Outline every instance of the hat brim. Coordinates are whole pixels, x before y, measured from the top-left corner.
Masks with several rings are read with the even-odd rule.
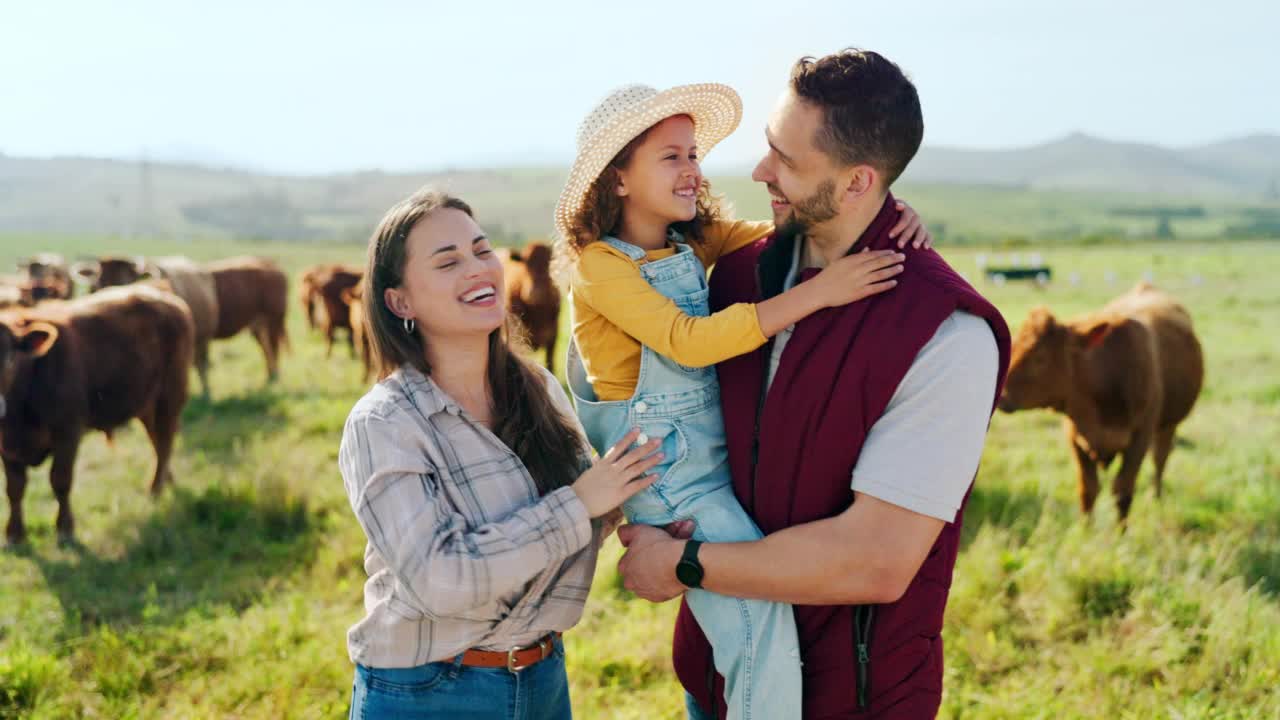
[[[555,210],[556,229],[563,240],[570,241],[570,228],[584,201],[588,191],[609,163],[630,141],[649,128],[667,118],[678,115],[688,115],[693,119],[695,139],[700,161],[716,145],[736,129],[742,118],[741,98],[731,87],[717,82],[677,86],[660,92],[645,101],[634,110],[597,132],[590,140],[588,146],[580,149],[568,176]]]

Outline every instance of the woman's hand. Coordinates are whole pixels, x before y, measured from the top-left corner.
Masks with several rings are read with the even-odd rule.
[[[640,434],[639,429],[633,429],[599,459],[573,483],[572,488],[585,505],[591,518],[601,517],[619,506],[632,496],[656,482],[658,477],[644,474],[663,460],[663,453],[655,452],[662,442],[658,438],[629,450]]]

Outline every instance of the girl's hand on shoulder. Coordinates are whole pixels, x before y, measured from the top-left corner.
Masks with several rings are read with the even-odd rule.
[[[898,222],[890,231],[889,235],[890,239],[897,238],[897,246],[900,250],[910,244],[916,249],[931,249],[933,245],[933,239],[927,228],[923,224],[920,216],[910,205],[903,201],[897,199],[896,207],[902,214]]]
[[[810,281],[815,284],[823,307],[835,307],[857,301],[893,288],[898,282],[892,278],[902,272],[903,254],[890,250],[864,251],[840,258],[829,265]]]

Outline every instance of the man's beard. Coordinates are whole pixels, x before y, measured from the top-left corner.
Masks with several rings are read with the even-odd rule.
[[[777,229],[777,234],[782,237],[795,238],[807,234],[814,226],[830,220],[837,216],[839,211],[836,199],[836,182],[832,179],[828,179],[820,184],[813,194],[803,200],[791,203],[791,213]]]

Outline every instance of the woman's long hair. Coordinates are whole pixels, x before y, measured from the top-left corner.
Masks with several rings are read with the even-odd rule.
[[[541,495],[572,483],[583,470],[584,442],[576,428],[554,405],[541,372],[512,349],[508,339],[508,321],[490,334],[487,378],[495,435],[517,454],[530,473]],[[380,380],[404,365],[410,365],[430,377],[432,369],[426,359],[425,339],[420,332],[406,332],[402,320],[385,305],[386,289],[401,287],[408,256],[407,237],[417,222],[435,212],[453,208],[474,217],[469,204],[445,193],[424,188],[391,208],[382,219],[370,239],[366,272],[363,279],[364,311]]]

